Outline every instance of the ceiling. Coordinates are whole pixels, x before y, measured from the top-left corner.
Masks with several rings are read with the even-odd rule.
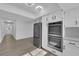
[[[1,4],[0,5],[0,10],[8,11],[8,12],[19,15],[20,16],[22,16],[29,19],[34,19],[40,17],[49,13],[54,13],[60,11],[62,9],[65,11],[70,9],[75,8],[79,6],[79,3],[34,3],[32,7],[28,7],[26,4],[28,3],[3,3]],[[43,10],[39,12],[39,11],[35,9],[37,6],[42,6],[43,8]]]
[[[37,6],[42,6],[44,8],[44,11],[48,11],[48,10],[53,11],[52,9],[56,8],[56,7],[59,8],[59,6],[55,3],[52,4],[52,3],[35,3],[32,7],[29,7],[26,5],[27,3],[7,3],[7,5],[13,6],[15,7],[24,10],[24,11],[27,11],[31,13],[33,13],[37,15],[39,12],[38,12],[35,10],[35,7],[37,7]],[[33,8],[32,8],[33,7]]]
[[[28,7],[27,8],[26,3],[2,3],[4,4],[0,4],[0,9],[6,11],[17,14],[27,17],[31,19],[34,19],[47,14],[53,12],[51,13],[56,12],[61,8],[55,3],[34,3],[36,4],[32,7]],[[43,11],[39,12],[34,8],[38,6],[42,6],[43,7]]]
[[[33,22],[32,19],[25,17],[24,16],[13,13],[8,12],[6,11],[0,10],[0,21],[3,20],[14,20],[19,21],[17,20],[22,20],[29,23],[29,22]]]
[[[64,11],[74,8],[79,7],[79,3],[58,3],[58,4],[62,10],[63,9]]]

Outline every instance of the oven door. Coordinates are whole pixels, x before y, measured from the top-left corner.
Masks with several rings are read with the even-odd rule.
[[[62,52],[63,50],[63,38],[62,37],[50,36],[48,38],[48,46],[57,50]]]

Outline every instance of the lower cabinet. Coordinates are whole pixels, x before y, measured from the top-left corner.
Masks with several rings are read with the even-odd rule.
[[[65,55],[68,56],[79,56],[79,42],[70,41],[66,40],[64,43],[64,48],[63,53],[64,57]]]

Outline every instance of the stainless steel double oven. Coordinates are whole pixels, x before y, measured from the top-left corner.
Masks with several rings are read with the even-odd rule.
[[[48,46],[61,52],[63,51],[63,34],[62,36],[63,29],[62,31],[63,26],[63,22],[61,21],[56,21],[58,22],[48,23]]]

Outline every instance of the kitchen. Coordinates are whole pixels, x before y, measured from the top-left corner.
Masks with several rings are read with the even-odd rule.
[[[17,56],[19,52],[20,54],[20,51],[23,51],[22,53],[24,53],[25,50],[26,51],[27,46],[29,49],[29,46],[31,44],[33,45],[31,46],[35,46],[35,50],[37,46],[37,49],[43,49],[49,51],[49,52],[58,56],[79,56],[79,51],[78,53],[79,47],[79,19],[78,21],[79,17],[79,3],[17,3],[19,4],[15,3],[2,3],[4,4],[0,4],[0,34],[1,32],[0,37],[1,41],[0,39],[1,44],[3,42],[5,42],[9,40],[7,38],[6,41],[5,40],[5,36],[6,38],[5,34],[12,34],[14,37],[15,41],[10,42],[11,40],[10,38],[9,43],[9,44],[7,43],[3,46],[10,46],[9,48],[11,47],[10,45],[16,43],[14,42],[17,41],[21,40],[17,46],[19,46],[19,48],[17,48]],[[22,42],[25,43],[24,42],[26,43],[27,41],[28,44],[26,44],[22,45],[22,44],[21,41],[24,40],[22,39],[26,39]],[[27,38],[31,39],[31,42],[30,44],[28,42]],[[23,50],[18,50],[22,48],[23,48],[25,49]],[[3,50],[2,54],[4,52]],[[21,43],[21,45],[19,45],[20,44]],[[21,46],[23,47],[20,47]]]
[[[51,13],[42,17],[42,22],[41,20],[42,24],[42,47],[47,50],[51,52],[56,55],[65,56],[78,56],[79,54],[78,49],[79,51],[79,33],[78,35],[79,31],[79,26],[78,25],[79,21],[78,18],[79,20],[78,12],[79,14],[79,9],[78,5],[71,3],[73,4],[62,4],[65,10],[61,9],[61,10],[55,13]],[[74,7],[73,8],[66,10],[67,6],[68,8],[70,6]]]

